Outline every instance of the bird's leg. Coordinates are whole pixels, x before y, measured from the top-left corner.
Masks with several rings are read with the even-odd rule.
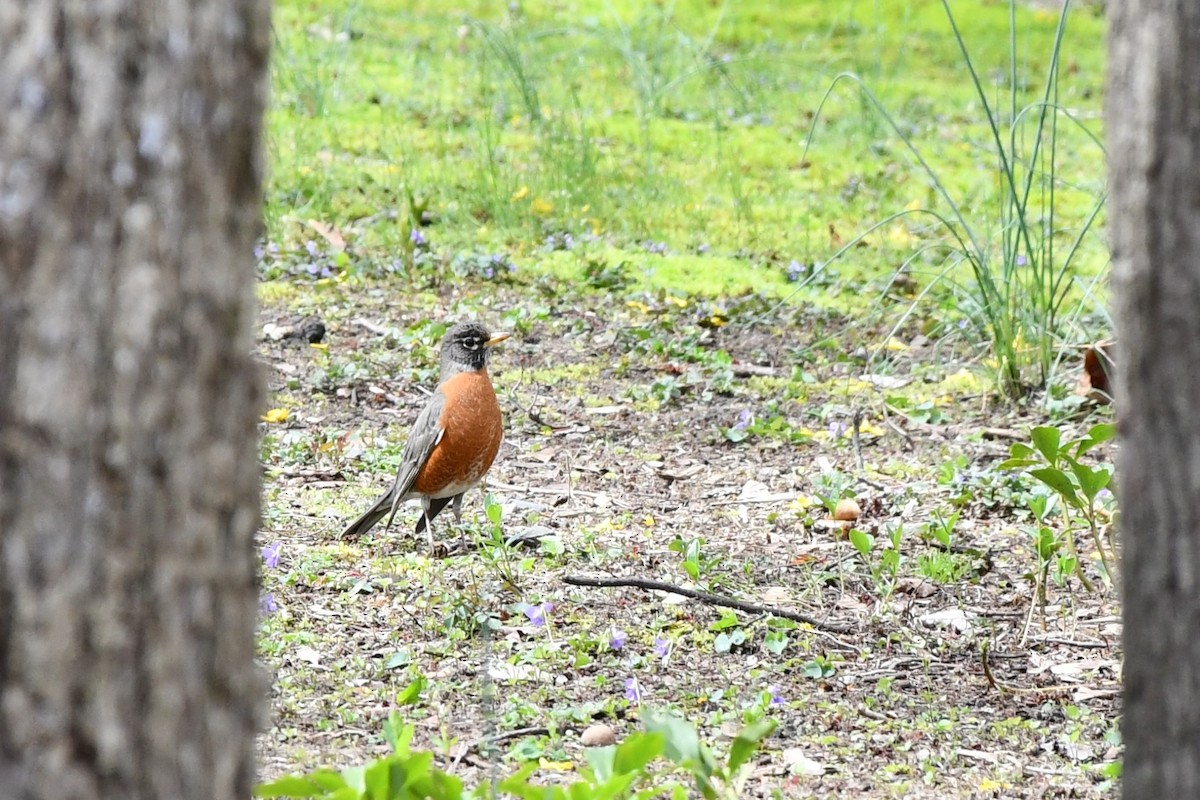
[[[467,550],[467,544],[465,536],[465,531],[462,522],[462,507],[464,492],[454,496],[452,502],[452,509],[455,519],[455,524],[459,531],[460,549],[464,554]]]
[[[432,527],[432,521],[430,513],[431,499],[427,496],[422,496],[422,504],[425,526],[430,554],[436,556],[438,551],[434,541]]]

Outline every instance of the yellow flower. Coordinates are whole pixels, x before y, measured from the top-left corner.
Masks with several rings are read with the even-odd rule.
[[[523,185],[517,190],[512,194],[512,201],[518,201],[524,198],[529,195],[529,190],[528,186]]]
[[[273,424],[284,423],[289,417],[289,410],[285,408],[275,408],[270,410],[260,418],[265,422]]]
[[[710,326],[717,328],[725,326],[728,320],[719,314],[714,314],[708,319]]]
[[[531,204],[531,210],[536,214],[543,216],[553,211],[554,207],[551,203],[541,198],[535,198]]]
[[[894,337],[888,339],[885,345],[885,349],[895,352],[902,352],[908,349],[907,345]]]
[[[894,224],[888,228],[887,235],[888,241],[894,246],[900,248],[906,248],[911,247],[915,243],[916,239],[907,229],[906,227],[900,224]]]
[[[881,436],[886,432],[880,427],[869,420],[863,420],[859,427],[859,434],[873,436]]]

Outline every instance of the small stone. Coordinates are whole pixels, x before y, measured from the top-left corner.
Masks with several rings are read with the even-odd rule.
[[[844,498],[838,501],[835,509],[834,518],[840,521],[855,521],[861,516],[861,510],[858,504],[855,500],[848,498]]]
[[[581,735],[581,741],[584,746],[589,747],[595,747],[613,745],[616,741],[616,734],[611,726],[601,723],[596,723],[585,729]]]

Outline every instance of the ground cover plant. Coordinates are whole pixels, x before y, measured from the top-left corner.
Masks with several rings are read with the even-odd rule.
[[[375,767],[321,775],[329,796],[442,796],[495,783],[519,797],[583,781],[593,797],[711,790],[725,796],[1086,797],[1112,794],[1119,771],[1118,642],[1109,411],[1077,389],[1083,347],[1104,336],[1103,164],[1099,118],[1104,32],[1094,8],[1000,3],[642,2],[284,2],[277,4],[265,235],[260,249],[261,355],[272,390],[261,433],[265,473],[261,653],[273,682],[270,726],[260,741],[264,780],[321,768]],[[514,333],[492,360],[508,436],[484,493],[467,496],[469,551],[434,560],[412,533],[416,504],[360,542],[339,542],[337,531],[391,481],[407,429],[437,377],[436,345],[450,323],[470,316]]]

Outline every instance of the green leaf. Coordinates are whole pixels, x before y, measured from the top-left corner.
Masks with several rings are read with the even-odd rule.
[[[998,464],[995,469],[1002,470],[1013,470],[1024,469],[1039,463],[1042,463],[1040,459],[1024,458],[1010,458]]]
[[[463,792],[462,780],[456,776],[446,774],[440,770],[433,770],[430,776],[430,783],[432,790],[428,796],[442,800],[460,800]]]
[[[1040,562],[1044,562],[1048,561],[1052,558],[1059,548],[1059,541],[1054,531],[1050,528],[1046,526],[1041,526],[1038,531],[1036,539],[1036,545],[1037,555]]]
[[[501,523],[503,510],[501,505],[491,494],[485,496],[485,512],[488,519],[493,525],[497,525]]]
[[[535,761],[531,761],[523,766],[514,774],[500,781],[498,787],[500,791],[527,800],[545,800],[550,795],[546,787],[529,784],[529,778],[537,769],[539,764]],[[559,793],[559,797],[565,796],[565,793]]]
[[[690,770],[699,778],[703,779],[701,788],[706,797],[711,796],[712,788],[709,780],[716,766],[715,761],[710,751],[701,743],[695,728],[688,722],[672,714],[647,710],[645,725],[648,731],[662,735],[664,742],[664,752],[668,759]]]
[[[1035,446],[1051,465],[1055,465],[1058,459],[1061,437],[1061,433],[1058,428],[1049,426],[1036,426],[1031,432],[1031,438]]]
[[[662,733],[655,732],[636,733],[627,737],[615,751],[614,770],[619,774],[640,772],[654,759],[663,754],[665,747],[665,739]]]
[[[1117,432],[1116,425],[1112,423],[1102,423],[1093,426],[1089,429],[1086,436],[1080,442],[1076,451],[1077,456],[1082,455],[1091,449],[1114,438]]]
[[[561,556],[566,550],[561,538],[557,535],[548,535],[538,539],[540,549],[547,554],[553,556]]]
[[[383,736],[395,753],[407,753],[415,728],[410,725],[406,725],[397,710],[392,710],[383,726]]]
[[[599,747],[589,747],[585,749],[585,758],[592,770],[596,779],[602,782],[606,781],[615,774],[615,758],[617,749],[615,745],[610,745]]]
[[[774,732],[777,726],[776,720],[764,718],[743,728],[734,739],[730,747],[727,764],[728,771],[730,775],[734,774],[753,754],[762,740]]]
[[[341,769],[341,774],[347,788],[353,791],[353,796],[362,797],[366,796],[366,784],[365,780],[366,766],[352,766]]]
[[[395,702],[398,705],[414,705],[419,701],[422,691],[426,688],[428,681],[423,675],[420,675],[396,695]]]
[[[1065,472],[1056,468],[1045,467],[1039,469],[1031,470],[1030,474],[1059,494],[1063,500],[1076,507],[1080,507],[1080,500],[1074,484]]]
[[[393,773],[391,759],[380,759],[367,766],[363,774],[364,788],[363,797],[369,800],[390,800],[392,794],[391,790]],[[404,783],[403,771],[402,768],[397,787],[402,787]]]
[[[873,549],[874,541],[874,537],[856,528],[849,531],[849,539],[852,544],[864,557],[869,556]]]
[[[1093,501],[1100,490],[1106,487],[1111,479],[1111,473],[1103,468],[1091,468],[1073,459],[1068,459],[1068,463],[1079,484],[1080,490],[1089,503]]]
[[[285,776],[268,783],[260,784],[253,793],[259,798],[311,798],[324,796],[340,788],[346,788],[346,783],[341,774],[327,770],[321,770],[302,776]]]
[[[728,629],[739,625],[739,620],[734,612],[727,610],[723,610],[721,618],[709,626],[709,630],[714,632]]]
[[[1032,459],[1036,452],[1028,445],[1021,442],[1015,442],[1010,447],[1010,460],[1025,460]]]
[[[407,665],[412,662],[412,655],[406,650],[401,649],[396,651],[385,661],[384,668],[390,670]]]

